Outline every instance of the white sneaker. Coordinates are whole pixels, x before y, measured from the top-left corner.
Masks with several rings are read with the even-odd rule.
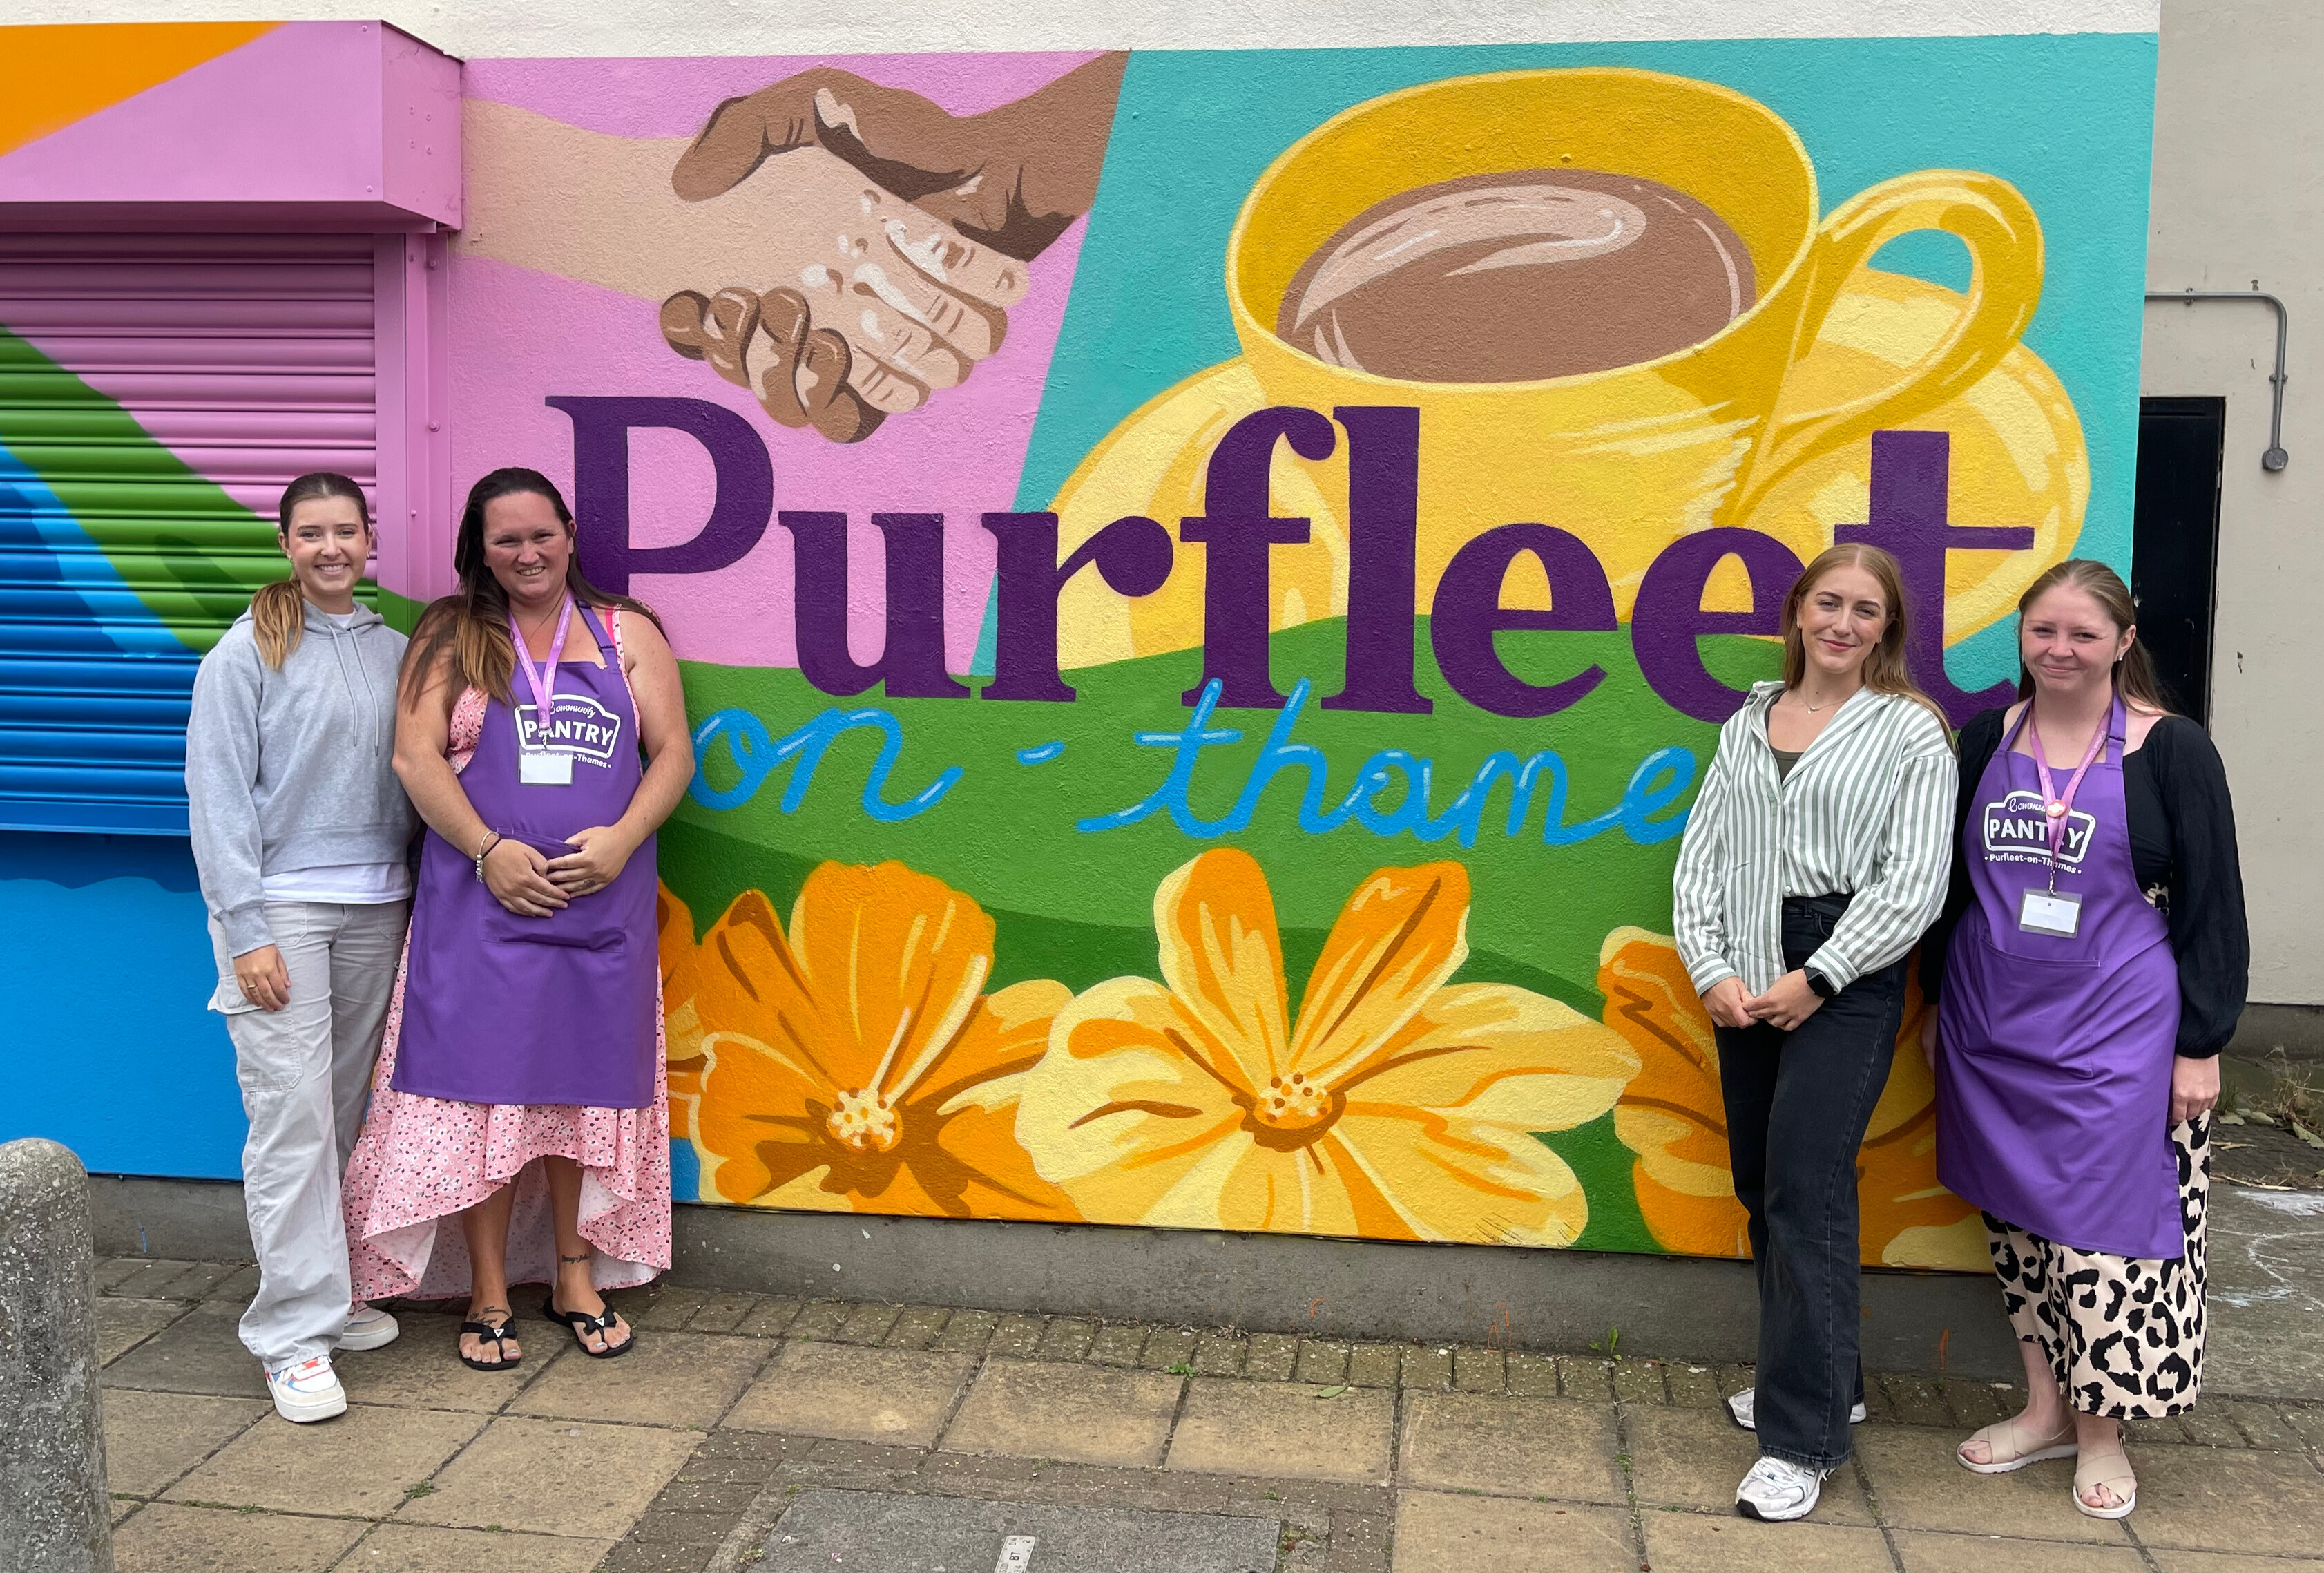
[[[265,1373],[267,1383],[277,1413],[296,1424],[318,1421],[342,1414],[347,1407],[346,1397],[327,1356],[318,1356]]]
[[[1726,1408],[1736,1424],[1747,1430],[1755,1430],[1755,1388],[1747,1388],[1730,1396],[1727,1401]],[[1849,1420],[1852,1424],[1863,1424],[1868,1417],[1867,1406],[1859,1401],[1851,1409]]]
[[[382,1347],[394,1341],[400,1334],[400,1325],[392,1314],[366,1303],[358,1303],[351,1311],[336,1344],[337,1349],[365,1351]]]
[[[1821,1483],[1829,1472],[1806,1468],[1773,1457],[1761,1456],[1738,1486],[1736,1500],[1739,1513],[1764,1522],[1786,1522],[1803,1518],[1812,1512],[1819,1500]]]

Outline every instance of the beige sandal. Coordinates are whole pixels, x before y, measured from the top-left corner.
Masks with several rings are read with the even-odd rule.
[[[1988,1447],[1989,1459],[1986,1462],[1972,1461],[1957,1448],[1956,1457],[1965,1468],[1985,1476],[2010,1473],[2038,1462],[2077,1456],[2079,1452],[2073,1415],[2068,1412],[2061,1430],[2047,1437],[2036,1437],[2018,1416],[1978,1430],[1961,1447],[1982,1441]]]
[[[2087,1456],[2078,1464],[2072,1493],[2073,1504],[2084,1515],[2101,1520],[2119,1520],[2130,1514],[2136,1504],[2136,1480],[2125,1452],[2118,1448],[2113,1451]],[[2103,1487],[2119,1500],[2111,1507],[2093,1506],[2085,1500],[2083,1492]]]

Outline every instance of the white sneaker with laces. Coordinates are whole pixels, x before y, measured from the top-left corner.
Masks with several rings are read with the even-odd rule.
[[[1737,1505],[1740,1514],[1765,1522],[1786,1522],[1803,1518],[1812,1512],[1819,1500],[1821,1483],[1829,1472],[1806,1468],[1773,1457],[1761,1456],[1737,1489]]]
[[[400,1334],[400,1327],[393,1315],[367,1303],[358,1303],[351,1311],[336,1344],[337,1349],[365,1351],[382,1347],[394,1341]]]
[[[293,1423],[309,1423],[341,1415],[347,1407],[346,1396],[327,1356],[319,1356],[266,1372],[267,1384],[278,1414]]]
[[[1727,1409],[1736,1424],[1747,1430],[1755,1430],[1755,1388],[1747,1388],[1730,1396],[1727,1401]],[[1850,1424],[1863,1424],[1868,1417],[1867,1406],[1861,1402],[1853,1404],[1849,1416]]]

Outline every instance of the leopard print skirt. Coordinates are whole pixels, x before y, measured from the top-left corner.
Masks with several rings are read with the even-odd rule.
[[[2006,1312],[2019,1338],[2038,1344],[2073,1409],[2096,1416],[2153,1420],[2191,1409],[2200,1393],[2205,1319],[2204,1283],[2211,1117],[2207,1115],[2172,1130],[2186,1253],[2179,1259],[2143,1259],[2074,1249],[2015,1227],[1987,1213],[1983,1217]]]

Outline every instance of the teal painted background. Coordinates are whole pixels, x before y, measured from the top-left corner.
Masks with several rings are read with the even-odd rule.
[[[1341,51],[1138,52],[1131,55],[1100,189],[1015,505],[1043,508],[1086,452],[1148,397],[1240,352],[1224,308],[1223,260],[1228,234],[1251,184],[1280,152],[1335,113],[1388,92],[1446,77],[1509,69],[1619,66],[1702,78],[1756,97],[1791,123],[1814,163],[1825,213],[1878,180],[1931,167],[1984,171],[2015,183],[2041,217],[2047,252],[2043,303],[2024,339],[2060,376],[2081,417],[2093,486],[2078,552],[2129,569],[2155,42],[2152,34],[1933,39],[1800,40]],[[1959,290],[1967,284],[1967,256],[1951,236],[1919,234],[1891,244],[1877,264]],[[1950,652],[1952,678],[1971,689],[2014,674],[2014,634],[1997,625]]]

